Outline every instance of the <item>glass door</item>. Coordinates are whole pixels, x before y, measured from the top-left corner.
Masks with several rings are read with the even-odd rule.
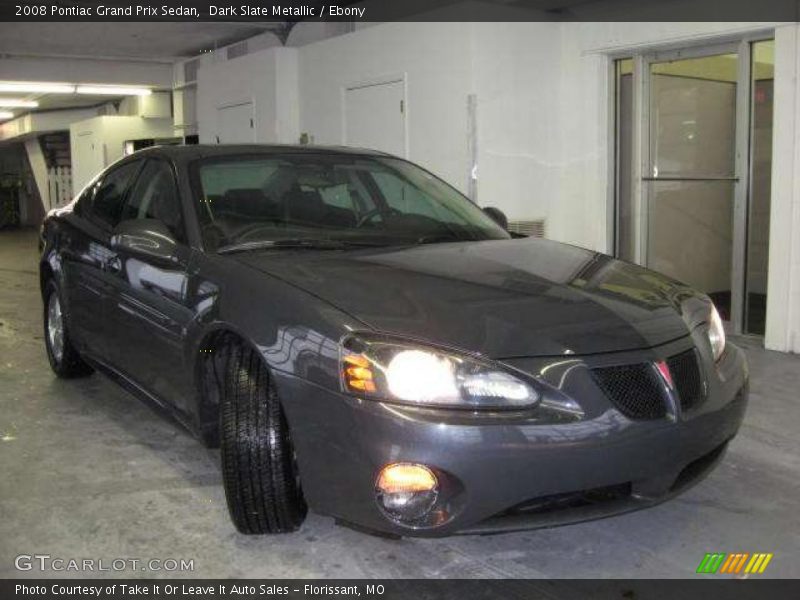
[[[750,156],[750,185],[747,218],[747,227],[745,285],[744,332],[762,335],[765,331],[770,216],[773,122],[774,56],[774,40],[755,41],[751,46],[750,97],[751,101]]]
[[[761,335],[765,332],[773,123],[774,40],[754,39],[706,47],[621,57],[613,63],[615,106],[615,199],[614,248],[617,256],[665,273],[710,295],[733,332]]]
[[[724,319],[730,322],[734,307],[734,268],[735,209],[739,180],[737,173],[737,98],[740,56],[734,47],[729,50],[686,57],[686,52],[651,56],[645,63],[646,124],[647,130],[646,160],[642,172],[644,208],[644,253],[648,267],[678,279],[708,294],[714,301]]]

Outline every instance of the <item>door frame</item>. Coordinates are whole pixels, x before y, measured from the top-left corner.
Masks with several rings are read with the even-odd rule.
[[[354,81],[340,87],[340,121],[342,145],[347,145],[347,92],[353,90],[389,84],[398,83],[402,83],[402,96],[403,108],[401,112],[402,117],[403,139],[403,154],[402,158],[409,159],[409,124],[408,77],[406,72],[401,72]]]
[[[648,173],[651,162],[651,138],[650,134],[651,88],[650,66],[654,63],[736,53],[738,57],[736,101],[735,161],[733,178],[734,186],[731,267],[731,321],[725,325],[732,333],[742,334],[744,323],[748,217],[750,200],[752,117],[752,83],[751,79],[752,57],[752,43],[774,39],[774,31],[763,31],[732,40],[713,42],[679,48],[637,50],[629,53],[617,52],[609,56],[612,81],[616,82],[616,60],[626,58],[633,59],[633,99],[631,191],[634,215],[635,262],[647,266],[648,226],[651,182],[658,179]],[[614,231],[613,244],[616,252],[619,211],[617,194],[618,187],[615,182],[613,203],[612,227]],[[615,154],[613,170],[616,183],[619,172]],[[617,139],[617,119],[613,119],[613,140]],[[617,99],[614,93],[612,114],[617,114]],[[616,83],[611,89],[616,90]]]
[[[256,126],[256,100],[254,96],[249,99],[243,99],[239,101],[229,102],[217,105],[215,109],[215,117],[216,127],[214,136],[216,144],[220,144],[221,126],[221,111],[244,106],[250,106],[250,126],[251,132],[250,139],[247,143],[257,143]]]

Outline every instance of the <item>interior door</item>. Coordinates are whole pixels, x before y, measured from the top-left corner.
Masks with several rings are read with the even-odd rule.
[[[402,80],[352,87],[345,90],[345,145],[378,150],[398,156],[406,156],[405,119],[405,86]]]
[[[115,366],[158,399],[171,403],[180,409],[185,409],[191,396],[189,391],[191,384],[184,364],[183,347],[184,332],[193,315],[189,302],[188,269],[191,251],[186,242],[180,199],[172,167],[166,160],[150,159],[145,165],[135,183],[124,207],[120,224],[139,219],[157,220],[164,224],[176,243],[176,255],[173,260],[160,259],[136,251],[115,247],[119,262],[111,318],[119,341],[110,351]]]
[[[737,45],[720,51],[688,55],[684,52],[650,57],[645,63],[646,157],[642,172],[644,211],[643,236],[646,265],[686,283],[710,295],[725,320],[730,320],[741,297],[736,281],[741,275],[741,261],[733,259],[739,256],[741,240],[737,240],[737,207],[741,192],[737,164],[737,104],[739,96],[740,60]]]
[[[98,135],[90,131],[84,131],[75,136],[75,156],[73,157],[75,185],[76,189],[80,189],[91,180],[94,176],[105,168],[103,149]]]
[[[217,143],[222,144],[251,143],[255,142],[255,130],[254,107],[252,102],[248,102],[229,106],[221,107],[217,109],[217,132],[216,139]]]

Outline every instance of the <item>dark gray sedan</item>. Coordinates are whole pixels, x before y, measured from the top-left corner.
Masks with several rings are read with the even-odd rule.
[[[225,489],[232,520],[241,533],[289,532],[301,526],[308,507],[352,526],[383,534],[430,536],[466,532],[484,533],[573,522],[646,507],[682,492],[710,471],[741,424],[748,396],[748,374],[742,351],[727,343],[719,316],[708,297],[657,273],[578,247],[508,234],[500,211],[479,208],[430,173],[404,160],[371,151],[310,147],[196,146],[148,149],[123,159],[98,176],[69,206],[50,212],[43,226],[41,272],[47,354],[57,376],[73,377],[101,370],[139,396],[167,410],[209,446],[220,445]]]

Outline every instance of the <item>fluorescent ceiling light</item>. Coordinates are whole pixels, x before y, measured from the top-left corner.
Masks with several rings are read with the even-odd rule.
[[[78,94],[99,95],[131,95],[144,96],[152,94],[151,89],[123,86],[82,85],[78,85],[76,90]]]
[[[0,120],[9,119],[13,118],[14,117],[14,113],[7,111],[0,111]]]
[[[137,86],[123,85],[85,84],[28,82],[22,82],[0,81],[0,93],[39,94],[75,94],[125,96],[149,96],[152,92],[149,88]],[[23,106],[21,103],[14,106]]]
[[[0,98],[0,107],[5,108],[17,107],[24,108],[35,108],[39,106],[39,103],[35,101],[24,100],[20,99],[8,99]]]
[[[71,84],[59,83],[20,82],[0,82],[0,92],[13,93],[47,93],[70,94],[75,92],[75,86]]]

